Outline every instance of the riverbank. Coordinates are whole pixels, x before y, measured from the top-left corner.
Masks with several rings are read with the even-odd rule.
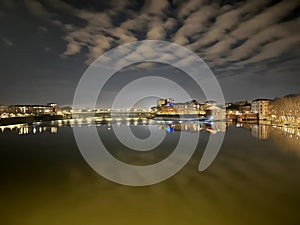
[[[242,121],[235,121],[238,123],[252,124],[265,125],[280,127],[282,127],[295,128],[300,129],[300,124],[295,124],[280,122],[276,122],[269,120],[246,120]]]
[[[0,126],[12,125],[17,124],[31,124],[35,122],[46,122],[63,119],[63,116],[59,115],[35,115],[35,116],[17,117],[5,118],[1,118],[0,121]]]

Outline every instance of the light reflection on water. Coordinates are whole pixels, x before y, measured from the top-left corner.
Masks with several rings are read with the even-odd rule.
[[[216,134],[218,132],[226,132],[227,127],[233,126],[250,130],[253,137],[262,140],[266,140],[271,139],[283,147],[286,145],[290,146],[300,157],[300,128],[275,126],[246,123],[237,123],[215,122],[208,123],[188,121],[158,121],[142,119],[140,120],[128,120],[108,121],[91,118],[81,119],[71,119],[48,122],[40,122],[33,125],[21,124],[4,126],[0,126],[0,134],[6,132],[12,132],[20,135],[31,134],[36,134],[45,132],[49,132],[55,134],[58,132],[59,128],[68,126],[73,127],[74,125],[79,126],[90,126],[94,125],[97,126],[106,125],[108,130],[110,130],[111,124],[131,126],[143,126],[154,125],[163,130],[169,133],[180,131],[197,132],[206,131],[212,134]]]
[[[33,134],[37,134],[45,132],[55,134],[58,132],[59,128],[69,126],[69,127],[78,126],[99,126],[106,125],[107,130],[111,130],[111,124],[131,126],[143,126],[154,125],[163,130],[169,133],[188,131],[189,132],[198,132],[205,131],[214,134],[221,132],[226,132],[226,127],[235,126],[239,128],[250,130],[252,136],[260,140],[265,140],[272,139],[284,152],[295,152],[300,158],[300,128],[286,127],[275,126],[246,123],[225,123],[227,122],[202,123],[190,121],[158,121],[142,119],[144,120],[128,120],[108,121],[91,118],[80,119],[71,119],[48,122],[40,122],[33,125],[21,124],[4,126],[0,126],[0,134],[6,132],[12,132],[20,135]]]
[[[72,132],[71,126],[97,126],[105,143],[113,148],[113,154],[125,160],[132,157],[136,159],[132,152],[124,151],[112,136],[113,130],[109,121],[84,120],[65,120],[57,122],[0,127],[0,168],[2,172],[0,188],[1,209],[0,224],[20,224],[24,225],[47,224],[150,224],[181,224],[236,225],[240,224],[265,225],[299,224],[300,196],[300,180],[299,176],[300,162],[300,154],[299,129],[248,124],[231,124],[217,123],[207,124],[178,121],[165,124],[163,121],[137,120],[117,121],[119,126],[130,126],[135,133],[147,136],[147,125],[155,126],[168,132],[167,141],[156,152],[163,154],[141,156],[147,158],[164,157],[171,152],[178,138],[178,132],[200,132],[199,146],[189,164],[172,178],[159,184],[147,187],[127,187],[110,182],[95,173],[84,161],[77,148]],[[225,140],[218,156],[210,167],[202,173],[198,172],[197,168],[209,135],[217,132],[226,132]]]

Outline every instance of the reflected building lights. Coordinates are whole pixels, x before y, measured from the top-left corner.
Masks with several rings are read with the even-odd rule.
[[[51,133],[56,134],[57,132],[57,127],[51,127]]]
[[[7,131],[21,135],[32,134],[36,134],[48,132],[55,134],[57,133],[58,129],[58,127],[62,127],[60,126],[39,126],[21,125],[11,125],[7,126],[0,126],[0,129],[1,133],[7,132]]]
[[[285,126],[283,127],[264,125],[249,123],[235,123],[218,121],[211,123],[204,123],[197,121],[171,120],[166,121],[164,120],[155,120],[139,118],[123,118],[112,121],[111,118],[94,118],[87,120],[83,118],[78,119],[73,119],[57,121],[53,121],[49,123],[45,123],[39,122],[32,125],[23,124],[0,126],[0,132],[5,133],[12,132],[21,135],[27,135],[32,134],[36,135],[47,132],[53,134],[57,134],[59,128],[67,126],[71,127],[76,126],[80,127],[85,126],[103,126],[107,128],[107,130],[111,130],[111,123],[115,124],[118,126],[126,125],[124,126],[156,126],[160,129],[164,130],[168,133],[185,132],[199,132],[203,131],[208,132],[211,134],[215,134],[219,132],[226,132],[227,126],[235,126],[239,128],[247,129],[251,132],[252,136],[260,140],[266,140],[270,139],[282,146],[283,149],[293,149],[300,154],[300,129]]]
[[[172,133],[176,131],[182,132],[180,131],[189,132],[200,132],[203,130],[204,130],[210,133],[215,134],[219,132],[225,132],[226,130],[226,123],[224,122],[217,123],[214,125],[215,124],[196,123],[196,124],[191,122],[187,123],[181,123],[183,122],[175,124],[169,123],[163,124],[157,123],[159,124],[158,127],[163,130],[167,131],[168,133]]]
[[[256,124],[247,123],[243,123],[238,126],[238,127],[242,127],[241,128],[250,130],[253,137],[263,141],[270,140],[277,144],[276,145],[280,146],[280,149],[285,151],[294,152],[300,157],[300,128],[281,126],[275,126]],[[235,124],[230,124],[231,126]]]

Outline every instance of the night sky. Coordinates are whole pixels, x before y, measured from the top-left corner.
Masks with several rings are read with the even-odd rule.
[[[293,93],[300,93],[300,0],[269,1],[265,0],[233,1],[209,1],[201,0],[179,1],[165,1],[161,0],[149,1],[106,1],[52,0],[44,1],[32,0],[22,1],[0,0],[0,104],[41,104],[49,102],[56,102],[60,105],[71,105],[76,86],[83,73],[94,60],[105,52],[121,44],[141,40],[162,40],[174,42],[192,50],[208,64],[218,79],[222,88],[227,102],[245,99],[253,99],[261,97],[272,98]],[[159,73],[174,80],[179,80],[188,86],[190,81],[185,79],[180,73],[170,73],[170,69],[166,70],[158,65],[153,63],[153,67],[142,67],[138,70],[130,70],[120,73],[111,86],[106,88],[108,93],[114,93],[124,81],[124,76],[134,76],[134,73],[143,74]],[[195,92],[193,97],[199,100],[204,100],[200,96]],[[191,83],[189,89],[194,89]]]

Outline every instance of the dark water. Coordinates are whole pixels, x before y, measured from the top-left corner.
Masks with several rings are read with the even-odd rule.
[[[119,185],[105,179],[92,170],[82,157],[75,142],[71,125],[67,122],[41,124],[29,127],[24,126],[0,127],[0,166],[1,172],[0,195],[0,224],[34,225],[61,224],[65,225],[88,224],[152,224],[159,225],[174,224],[249,225],[300,225],[300,133],[299,129],[277,128],[268,126],[246,125],[228,126],[221,150],[211,166],[203,172],[198,172],[198,165],[210,134],[214,129],[208,125],[197,124],[173,125],[153,125],[168,132],[165,141],[154,152],[136,155],[123,147],[115,138],[109,124],[98,125],[98,130],[104,143],[112,149],[112,154],[121,160],[134,163],[144,159],[143,163],[148,164],[161,160],[171,153],[176,144],[180,132],[200,132],[199,144],[192,158],[186,166],[174,176],[163,182],[151,186],[133,187]],[[147,137],[149,130],[144,123],[120,124],[121,127],[129,125],[134,133],[142,138]]]

